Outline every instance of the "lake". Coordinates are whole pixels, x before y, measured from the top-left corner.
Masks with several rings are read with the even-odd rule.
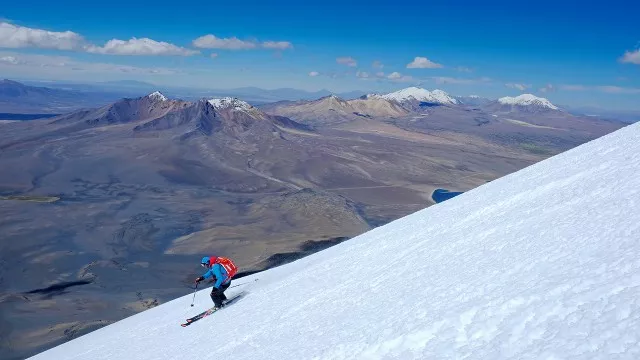
[[[452,192],[448,190],[444,189],[437,189],[433,192],[432,197],[433,201],[437,203],[440,203],[444,201],[452,198],[463,193],[464,192]]]

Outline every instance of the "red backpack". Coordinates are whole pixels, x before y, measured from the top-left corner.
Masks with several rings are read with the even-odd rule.
[[[224,257],[219,257],[211,256],[210,259],[210,267],[217,263],[221,265],[226,271],[229,279],[236,275],[238,269],[231,259]]]

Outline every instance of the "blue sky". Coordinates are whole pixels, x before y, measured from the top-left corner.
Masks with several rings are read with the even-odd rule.
[[[325,1],[312,3],[276,1],[208,2],[148,2],[115,0],[106,2],[70,1],[27,1],[4,4],[0,12],[0,76],[18,79],[93,81],[132,79],[151,82],[161,86],[176,85],[207,88],[229,88],[247,86],[267,88],[289,87],[308,90],[328,89],[337,92],[356,90],[382,92],[417,85],[430,89],[439,88],[457,95],[477,94],[493,98],[525,92],[546,97],[558,104],[608,107],[618,109],[640,109],[640,23],[637,19],[640,5],[613,1],[602,3],[536,1],[532,2],[453,2]]]

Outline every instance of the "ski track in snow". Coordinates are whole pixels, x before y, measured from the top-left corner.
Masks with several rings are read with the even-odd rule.
[[[250,284],[227,291],[229,295],[248,289],[248,294],[233,305],[184,329],[179,324],[185,319],[211,306],[207,290],[200,291],[196,298],[197,307],[190,308],[191,294],[98,330],[34,357],[46,359],[313,359],[640,359],[640,188],[640,127],[638,123],[371,231],[356,238],[290,264],[233,282]]]

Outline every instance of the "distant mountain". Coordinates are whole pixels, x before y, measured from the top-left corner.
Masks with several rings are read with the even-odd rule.
[[[554,111],[562,111],[560,108],[551,103],[548,99],[535,96],[531,94],[523,94],[516,97],[503,97],[495,101],[486,104],[487,108],[493,111],[506,112],[527,112],[532,113]]]
[[[47,94],[52,92],[52,90],[47,88],[42,88],[30,87],[15,81],[5,79],[0,81],[0,95],[4,98],[16,98],[25,96],[31,93],[39,95]]]
[[[26,85],[22,83],[6,79],[0,81],[0,113],[17,113],[21,114],[40,113],[64,113],[82,108],[99,106],[117,99],[121,95],[111,92],[90,92],[77,89],[65,89]]]
[[[179,137],[183,138],[195,135],[202,135],[209,136],[218,131],[235,138],[250,130],[255,130],[253,135],[257,135],[256,131],[261,131],[261,135],[273,136],[280,128],[288,128],[307,131],[309,127],[283,117],[268,115],[249,104],[235,98],[209,99],[201,99],[195,102],[169,99],[160,92],[156,91],[148,95],[137,98],[127,98],[97,109],[77,111],[50,119],[49,124],[59,125],[54,132],[55,135],[66,134],[88,129],[119,124],[134,124],[133,131],[141,134],[153,132],[164,137]]]
[[[40,87],[46,87],[52,89],[74,91],[84,93],[104,93],[117,94],[121,97],[136,95],[136,96],[153,91],[159,88],[158,85],[140,81],[130,80],[123,80],[109,81],[90,83],[79,83],[68,81],[41,81],[25,80],[20,82],[28,86]]]
[[[454,105],[459,104],[459,101],[442,90],[437,90],[430,91],[417,87],[410,87],[398,91],[383,95],[374,95],[370,97],[380,97],[384,99],[391,100],[401,103],[401,104],[414,102],[445,105]]]
[[[151,120],[146,121],[136,126],[133,130],[139,132],[170,130],[172,134],[184,138],[199,134],[209,136],[216,132],[220,132],[237,139],[249,132],[254,136],[262,136],[266,135],[270,137],[279,132],[280,128],[289,128],[299,130],[310,130],[310,128],[289,119],[282,117],[268,115],[244,101],[231,97],[219,99],[202,99],[196,102],[177,108]]]
[[[410,87],[386,94],[370,94],[364,95],[357,99],[345,100],[334,95],[328,96],[312,101],[283,101],[259,106],[266,112],[288,117],[301,122],[315,126],[331,125],[363,118],[383,120],[419,115],[426,115],[440,108],[439,114],[447,110],[475,108],[483,112],[483,116],[476,116],[476,121],[484,124],[487,116],[492,113],[512,113],[533,114],[548,113],[553,117],[570,115],[546,99],[529,94],[525,94],[515,97],[503,97],[497,100],[492,100],[476,96],[453,96],[441,90],[435,90],[431,91],[416,87]],[[464,117],[462,112],[454,112]]]
[[[0,110],[4,112],[19,111],[24,108],[45,106],[50,110],[57,109],[63,110],[65,106],[79,100],[81,96],[80,93],[42,87],[35,87],[26,85],[12,80],[5,79],[0,81]]]
[[[403,117],[412,113],[421,112],[426,108],[434,106],[459,106],[460,101],[441,90],[430,91],[416,87],[410,87],[387,94],[366,94],[356,99],[346,100],[334,95],[324,97],[314,101],[298,101],[294,102],[286,101],[260,106],[267,112],[285,116],[308,124],[319,125],[333,124],[362,118],[373,119],[385,119]]]
[[[59,116],[51,119],[51,123],[70,126],[65,130],[70,131],[76,131],[80,129],[117,124],[129,123],[157,118],[162,116],[172,111],[187,107],[191,104],[185,101],[173,100],[169,100],[159,92],[155,92],[146,96],[137,98],[126,98],[97,109],[82,110]]]
[[[225,89],[214,89],[199,87],[171,86],[160,86],[146,82],[131,80],[119,80],[93,83],[51,82],[24,81],[24,83],[33,86],[44,86],[54,89],[76,91],[86,93],[114,93],[119,95],[108,101],[112,101],[120,97],[127,97],[138,96],[162,88],[164,94],[170,97],[195,101],[202,98],[236,97],[255,105],[281,101],[312,100],[331,95],[333,94],[346,99],[353,99],[367,93],[363,91],[333,92],[325,89],[317,91],[308,91],[292,88],[264,89],[256,87],[245,87]]]
[[[508,105],[525,106],[532,106],[546,108],[553,110],[558,110],[559,108],[551,103],[545,98],[537,97],[531,94],[523,94],[516,97],[505,97],[498,99],[499,103]]]
[[[383,99],[397,103],[408,111],[419,112],[423,111],[426,108],[434,106],[453,106],[461,104],[456,98],[441,90],[435,90],[431,91],[417,87],[409,87],[398,91],[382,95],[378,94],[370,94],[363,97],[363,99]]]
[[[330,95],[313,101],[281,102],[267,105],[260,107],[266,112],[283,116],[314,126],[331,124],[360,119],[393,118],[408,115],[410,111],[404,108],[397,103],[380,97],[374,97],[345,100],[334,95]]]

